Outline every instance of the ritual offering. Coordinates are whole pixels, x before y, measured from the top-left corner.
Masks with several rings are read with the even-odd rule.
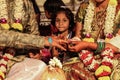
[[[63,70],[62,69],[62,65],[60,61],[61,60],[59,60],[55,57],[49,61],[49,65],[47,66],[45,70],[42,74],[40,79],[38,80],[66,80],[65,74]]]

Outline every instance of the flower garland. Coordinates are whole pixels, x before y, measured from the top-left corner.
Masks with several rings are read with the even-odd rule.
[[[113,27],[114,23],[115,13],[116,12],[115,9],[116,11],[117,1],[115,0],[110,0],[109,3],[108,8],[107,6],[107,11],[105,20],[104,29],[105,27],[104,32],[106,37],[111,37],[111,36],[113,33]],[[92,29],[91,26],[93,19],[94,14],[95,4],[92,0],[90,0],[89,3],[88,8],[86,10],[87,14],[86,12],[84,27],[82,28],[86,31],[85,32],[84,34],[87,35],[85,36],[90,35]]]
[[[62,69],[62,64],[59,59],[58,61],[58,58],[54,57],[53,57],[53,59],[50,59],[49,64],[49,66],[51,70],[55,68],[53,67],[58,67]]]
[[[14,0],[14,4],[15,2],[14,6],[13,10],[14,8],[13,12],[14,10],[13,14],[14,13],[15,22],[11,25],[12,28],[17,29],[21,31],[23,30],[23,25],[22,27],[21,21],[24,16],[23,17],[24,13],[23,6],[23,1],[19,0]],[[0,5],[0,12],[1,10],[0,15],[0,24],[3,29],[8,29],[6,30],[10,29],[10,25],[7,23],[8,17],[8,10],[7,5],[8,7],[7,2],[6,0],[1,0],[0,3],[1,7]]]
[[[109,76],[111,73],[113,66],[113,60],[112,60],[114,56],[114,51],[110,48],[104,48],[106,49],[101,52],[102,61],[101,62],[95,59],[95,56],[94,58],[93,53],[87,50],[82,50],[79,55],[80,59],[82,60],[84,64],[90,71],[94,71],[95,72],[95,76],[99,79],[97,80],[110,80]]]
[[[1,0],[0,3],[1,7],[0,5],[0,24],[3,29],[9,29],[10,27],[8,23],[7,22],[8,18],[7,5],[6,0]]]
[[[7,19],[8,19],[8,18],[7,14],[8,16],[7,7],[6,0],[1,0],[0,3],[1,7],[0,5],[0,19],[4,18]]]
[[[5,76],[6,78],[7,66],[8,60],[12,59],[14,55],[10,53],[5,53],[0,61],[0,80],[4,80]]]
[[[15,1],[15,5],[14,9],[15,11],[14,12],[14,16],[16,20],[20,19],[20,20],[24,17],[23,14],[24,13],[23,8],[23,1],[17,0],[13,0]]]
[[[15,21],[12,25],[13,28],[16,29],[20,30],[21,32],[23,29],[23,25],[22,27],[21,21],[24,16],[22,15],[24,14],[23,5],[24,4],[23,1],[18,0],[14,0],[15,4],[14,9],[14,13]]]

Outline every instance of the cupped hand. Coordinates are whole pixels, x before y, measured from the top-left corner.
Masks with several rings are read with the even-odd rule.
[[[66,51],[66,49],[63,45],[67,44],[68,42],[66,40],[55,38],[53,38],[53,41],[52,46],[54,46],[62,50]]]
[[[68,41],[69,45],[68,47],[69,51],[75,52],[79,52],[83,49],[86,49],[88,45],[87,42],[83,41]]]

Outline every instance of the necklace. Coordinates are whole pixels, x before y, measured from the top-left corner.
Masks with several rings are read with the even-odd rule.
[[[116,0],[110,0],[107,8],[106,16],[105,20],[105,24],[103,25],[105,29],[104,28],[104,32],[105,36],[110,38],[112,36],[113,32],[113,28],[115,15],[116,10],[115,12],[116,8],[117,2]],[[95,13],[94,14],[95,6],[95,2],[94,2],[91,0],[89,2],[88,8],[86,9],[86,13],[84,27],[82,28],[86,31],[84,33],[87,37],[87,35],[91,35],[91,31],[92,31],[91,25],[93,20],[93,17]]]

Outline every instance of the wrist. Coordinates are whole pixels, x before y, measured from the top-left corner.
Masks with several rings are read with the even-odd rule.
[[[105,47],[105,41],[103,40],[99,40],[97,43],[97,48],[95,52],[96,53],[100,53]]]
[[[88,42],[88,48],[95,50],[97,49],[97,43],[92,42]]]
[[[51,37],[45,37],[45,46],[48,46],[52,45],[53,40],[52,39]]]
[[[87,42],[87,47],[90,48],[91,48],[92,44],[91,42]]]

